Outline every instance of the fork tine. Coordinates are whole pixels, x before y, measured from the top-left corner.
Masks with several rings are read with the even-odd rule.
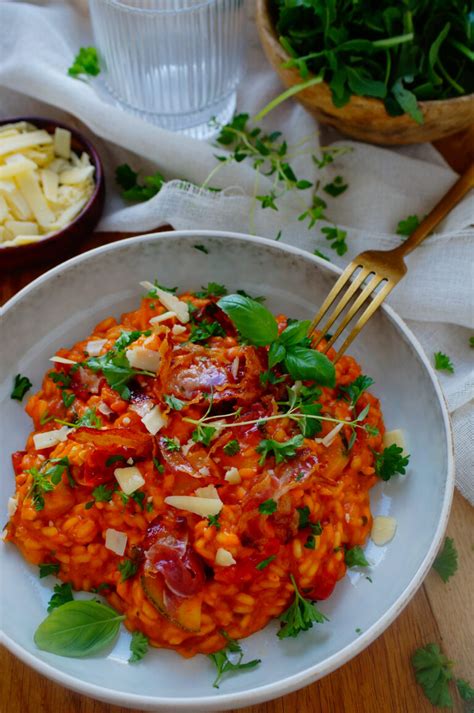
[[[364,303],[384,278],[382,276],[375,274],[352,305],[330,340],[328,341],[323,350],[323,353],[327,352],[329,348],[333,345],[336,340],[347,325],[355,316]]]
[[[333,363],[338,362],[338,360],[346,350],[380,305],[395,286],[395,282],[388,281],[374,298],[371,303],[362,314],[337,353]]]
[[[327,296],[320,309],[313,320],[308,331],[308,335],[309,337],[316,327],[339,293],[359,266],[355,263],[351,262],[342,273]]]
[[[350,286],[342,295],[339,301],[334,308],[331,314],[320,331],[321,333],[319,338],[312,345],[316,347],[330,328],[357,290],[370,273],[370,270],[366,268],[361,268],[360,272],[350,285]]]

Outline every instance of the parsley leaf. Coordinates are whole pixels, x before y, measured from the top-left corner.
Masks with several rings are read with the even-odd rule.
[[[99,429],[103,426],[102,421],[100,417],[96,413],[94,409],[88,408],[83,414],[74,424],[75,427],[87,427]]]
[[[209,446],[212,439],[217,430],[217,429],[211,426],[206,426],[200,423],[192,433],[191,435],[193,442],[202,442],[205,446]]]
[[[132,631],[132,636],[130,646],[131,655],[128,660],[129,663],[134,663],[139,661],[145,656],[148,651],[149,647],[149,642],[148,637],[139,630]]]
[[[39,569],[39,578],[43,578],[50,575],[57,575],[60,570],[60,563],[42,563],[38,565]]]
[[[260,571],[264,569],[276,558],[276,554],[274,554],[263,560],[256,565],[256,569]]]
[[[212,687],[219,688],[219,684],[224,674],[231,671],[246,670],[254,668],[261,663],[261,659],[257,659],[242,663],[242,660],[244,655],[241,647],[239,643],[231,638],[222,631],[228,643],[226,647],[212,654],[208,654],[208,658],[215,664],[217,671],[217,675]],[[229,654],[235,654],[234,661],[229,658]]]
[[[187,404],[187,403],[176,397],[172,395],[165,394],[163,398],[168,406],[174,410],[182,410]]]
[[[195,343],[207,341],[210,337],[217,336],[225,337],[226,335],[225,331],[219,322],[216,321],[212,322],[204,322],[204,321],[193,325],[191,331],[189,342]]]
[[[463,700],[468,702],[474,700],[474,688],[466,680],[462,679],[456,679],[456,684],[458,691],[460,695]]]
[[[231,439],[223,448],[223,449],[226,454],[227,455],[231,456],[235,455],[240,452],[240,446],[239,442],[235,439]]]
[[[221,525],[219,521],[220,513],[215,514],[217,515],[211,515],[207,517],[208,523],[208,527],[214,526],[218,531],[221,527]]]
[[[298,435],[286,441],[281,442],[271,439],[263,439],[256,448],[257,452],[263,454],[259,460],[259,465],[263,465],[267,456],[274,454],[276,464],[283,462],[288,458],[296,455],[296,450],[303,445],[304,439],[303,435]]]
[[[403,456],[403,449],[395,444],[392,445],[384,449],[382,453],[374,453],[375,457],[375,471],[378,477],[387,482],[393,475],[406,473],[406,466],[408,465],[410,456]]]
[[[340,391],[342,391],[348,395],[351,403],[352,408],[356,404],[362,393],[374,384],[374,380],[370,377],[360,374],[354,381],[349,384],[344,386],[340,386]]]
[[[348,185],[344,183],[344,180],[342,176],[336,176],[333,182],[325,185],[324,187],[324,191],[334,198],[345,192],[348,187]]]
[[[132,577],[137,573],[138,569],[138,562],[128,559],[124,559],[118,563],[117,567],[121,575],[121,583]]]
[[[109,502],[112,498],[114,491],[106,486],[105,484],[101,484],[93,489],[92,494],[93,497],[96,502]]]
[[[420,220],[417,215],[411,215],[404,219],[398,222],[396,233],[399,235],[408,237],[420,224]]]
[[[469,344],[470,348],[474,348],[474,336],[471,336],[469,339]]]
[[[142,185],[137,182],[138,174],[132,170],[128,164],[124,164],[117,167],[115,177],[118,184],[122,189],[122,197],[127,200],[132,201],[146,201],[155,196],[161,189],[166,180],[161,173],[157,171],[152,175],[148,176],[144,176]]]
[[[21,402],[25,394],[32,386],[32,382],[25,376],[20,375],[22,374],[17,374],[14,378],[14,384],[13,389],[11,393],[11,399],[17,400]]]
[[[277,508],[277,504],[275,500],[271,499],[268,499],[260,504],[258,507],[258,511],[262,514],[269,515],[275,512]]]
[[[415,677],[428,699],[434,706],[445,707],[452,707],[452,699],[449,690],[449,681],[454,677],[451,670],[452,664],[441,652],[437,644],[431,643],[425,647],[417,649],[411,659],[412,665],[415,671]]]
[[[72,64],[68,70],[68,75],[75,78],[79,77],[81,75],[97,76],[100,72],[100,67],[98,54],[95,47],[81,47]]]
[[[295,594],[294,601],[280,617],[282,623],[281,628],[277,634],[278,638],[282,639],[290,637],[295,638],[302,631],[306,631],[312,628],[313,623],[323,623],[329,619],[317,609],[314,603],[302,597],[298,589],[293,575],[289,575],[294,588]]]
[[[179,443],[172,438],[166,437],[166,435],[163,439],[166,450],[171,451],[169,452],[179,451],[181,447]]]
[[[446,371],[450,373],[454,373],[454,367],[449,357],[445,354],[441,352],[434,352],[434,365],[436,370],[442,370]]]
[[[433,568],[445,583],[454,575],[458,568],[458,554],[452,538],[446,537],[442,548],[435,559],[433,564]]]
[[[62,400],[64,405],[67,410],[71,407],[74,402],[76,397],[74,393],[72,392],[68,392],[64,390],[62,390]]]
[[[363,566],[370,566],[361,547],[357,545],[352,548],[345,551],[345,562],[348,567]]]
[[[43,509],[45,504],[44,497],[45,493],[50,492],[59,484],[65,471],[69,474],[69,462],[67,457],[60,459],[54,459],[43,463],[40,470],[34,467],[25,471],[32,476],[32,483],[29,494],[32,499],[35,510],[39,511]],[[48,463],[55,464],[48,468]]]
[[[298,507],[297,510],[299,517],[298,529],[303,529],[309,525],[310,509],[307,505],[303,507]]]
[[[204,298],[217,297],[221,297],[229,294],[225,286],[215,282],[209,282],[207,287],[202,286],[201,291],[195,292],[195,296],[201,299]]]
[[[48,375],[52,380],[56,384],[64,388],[69,387],[71,382],[71,377],[63,371],[53,371],[48,373]]]
[[[111,456],[110,456],[106,459],[105,464],[106,467],[110,467],[112,465],[117,462],[123,462],[127,459],[122,455],[113,455]]]
[[[73,596],[71,584],[69,583],[56,584],[54,587],[54,593],[50,599],[47,609],[48,613],[68,602],[73,601],[74,597]]]

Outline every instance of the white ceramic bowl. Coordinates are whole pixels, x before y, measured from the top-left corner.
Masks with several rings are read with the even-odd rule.
[[[383,632],[413,596],[430,567],[445,529],[453,491],[453,466],[449,419],[435,374],[411,332],[390,308],[381,309],[354,344],[352,352],[376,383],[372,391],[381,398],[387,428],[403,428],[411,457],[408,475],[375,486],[372,496],[373,513],[394,515],[399,523],[395,538],[387,547],[366,546],[373,583],[354,570],[337,586],[334,595],[319,606],[331,621],[291,640],[276,640],[276,622],[243,642],[247,657],[263,659],[258,669],[225,678],[219,690],[212,688],[213,666],[203,655],[186,661],[172,651],[152,650],[139,665],[127,665],[129,636],[124,630],[109,656],[86,659],[65,659],[36,649],[32,635],[44,616],[52,585],[51,578],[39,581],[36,568],[27,565],[13,545],[1,545],[1,606],[5,645],[26,663],[52,679],[79,692],[115,704],[146,710],[204,712],[237,708],[274,698],[309,684],[344,664]],[[269,308],[299,318],[311,317],[338,275],[337,268],[302,251],[272,241],[236,234],[195,231],[185,231],[137,237],[108,245],[79,256],[51,270],[18,293],[5,307],[0,341],[2,380],[0,388],[1,440],[1,507],[5,518],[7,497],[14,491],[10,452],[22,448],[31,425],[21,406],[9,398],[13,376],[18,372],[28,375],[37,389],[48,366],[48,358],[61,346],[71,344],[88,333],[99,319],[137,307],[142,291],[138,281],[158,277],[161,282],[195,290],[213,280],[225,284],[230,290],[242,288],[253,294],[265,294]],[[208,255],[194,249],[194,245],[206,245]]]

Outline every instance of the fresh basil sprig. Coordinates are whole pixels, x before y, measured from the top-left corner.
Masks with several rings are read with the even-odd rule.
[[[85,657],[96,653],[104,649],[114,641],[119,631],[120,623],[126,617],[119,614],[111,608],[94,600],[85,601],[70,601],[55,609],[46,617],[36,630],[34,637],[35,644],[38,648],[60,656],[71,657]]]
[[[334,387],[335,383],[335,369],[333,364],[326,356],[311,348],[307,334],[310,325],[309,321],[293,321],[278,337],[278,325],[275,318],[268,309],[261,304],[245,296],[237,294],[231,294],[222,298],[217,304],[230,318],[243,338],[257,346],[270,346],[268,358],[270,369],[281,363],[294,379],[312,380],[322,385]]]

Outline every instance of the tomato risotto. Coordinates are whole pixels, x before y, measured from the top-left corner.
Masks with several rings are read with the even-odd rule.
[[[17,490],[10,502],[6,539],[17,546],[27,561],[45,566],[74,589],[100,593],[111,606],[125,615],[126,628],[143,632],[153,646],[172,648],[185,656],[218,651],[226,645],[226,636],[238,639],[248,636],[283,614],[280,637],[295,635],[286,613],[296,596],[312,602],[327,599],[366,540],[372,527],[369,492],[379,478],[377,459],[381,455],[384,429],[379,401],[366,390],[372,383],[351,356],[343,356],[334,366],[332,349],[326,357],[319,351],[326,342],[308,334],[310,323],[271,314],[259,298],[251,298],[242,291],[230,296],[222,285],[211,283],[200,291],[177,295],[169,288],[143,283],[148,292],[137,310],[101,321],[89,336],[57,352],[38,392],[29,398],[26,410],[35,425],[24,450],[12,454]],[[317,622],[326,618],[315,609]]]

